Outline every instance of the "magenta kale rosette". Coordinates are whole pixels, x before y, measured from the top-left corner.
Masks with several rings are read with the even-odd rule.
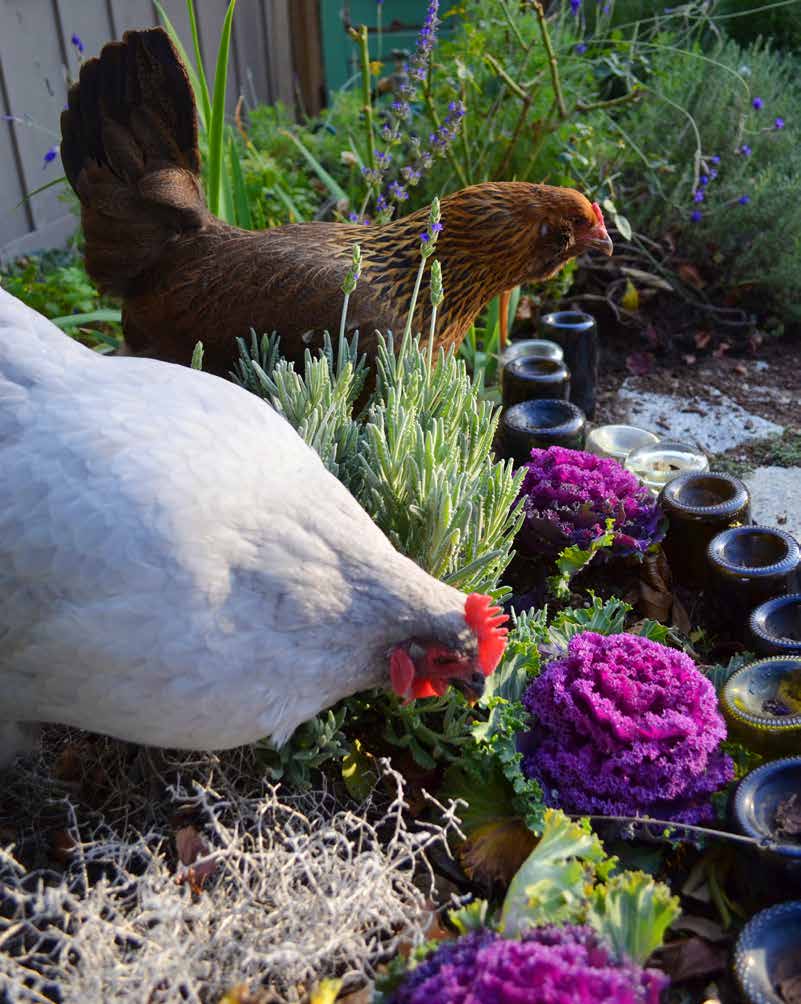
[[[524,772],[541,783],[546,803],[570,812],[621,815],[646,815],[696,824],[713,818],[710,796],[733,778],[733,763],[718,749],[727,732],[713,687],[685,653],[632,634],[604,636],[586,631],[571,638],[566,655],[549,663],[527,690],[523,702],[537,721],[525,740]]]
[[[544,449],[532,449],[519,497],[523,499],[525,519],[519,538],[522,549],[528,553],[554,556],[567,546],[576,545],[585,550],[606,531],[608,519],[613,521],[614,542],[610,551],[617,556],[642,553],[665,537],[666,519],[647,488],[615,460],[555,446]]]
[[[426,959],[406,976],[401,984],[389,998],[390,1004],[519,1004],[648,1004],[658,1004],[661,992],[668,982],[666,975],[652,969],[644,969],[629,960],[618,958],[590,927],[582,926],[548,926],[527,931],[520,940],[505,939],[491,931],[475,932],[452,942],[444,942]]]

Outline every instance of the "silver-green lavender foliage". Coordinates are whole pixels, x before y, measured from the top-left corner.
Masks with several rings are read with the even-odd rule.
[[[495,463],[491,451],[498,418],[497,408],[480,398],[463,362],[448,351],[433,362],[417,339],[405,338],[396,350],[391,337],[380,340],[377,362],[376,389],[364,413],[354,418],[353,409],[364,383],[366,368],[358,357],[357,342],[341,339],[336,357],[329,337],[316,360],[307,350],[302,377],[280,354],[277,338],[252,336],[250,345],[241,339],[236,381],[270,402],[320,455],[326,466],[344,482],[398,550],[412,558],[430,573],[465,591],[494,591],[512,555],[512,544],[520,519],[514,508],[521,476],[513,476],[511,462]]]
[[[359,450],[359,426],[353,417],[354,405],[363,387],[367,372],[364,357],[358,358],[358,335],[350,341],[341,338],[336,356],[328,332],[324,337],[324,345],[316,358],[306,349],[303,376],[296,371],[294,365],[280,356],[280,339],[275,334],[258,336],[251,330],[251,340],[238,339],[240,355],[233,378],[239,385],[265,399],[290,422],[303,438],[319,455],[328,469],[347,484]]]

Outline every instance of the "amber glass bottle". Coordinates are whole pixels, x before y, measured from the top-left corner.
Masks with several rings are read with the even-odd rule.
[[[582,410],[587,418],[592,418],[595,412],[599,354],[597,325],[595,319],[587,313],[576,311],[558,311],[543,315],[540,319],[538,331],[542,338],[553,341],[562,346],[565,356],[565,362],[571,373],[570,401]]]
[[[750,522],[750,495],[745,485],[738,479],[726,474],[704,472],[679,475],[662,488],[658,500],[669,521],[669,529],[663,545],[675,581],[685,586],[698,587],[704,586],[708,578],[707,550],[712,537],[728,527],[744,525]]]
[[[779,529],[762,526],[740,526],[727,529],[715,536],[708,545],[707,554],[710,569],[709,587],[714,593],[715,602],[725,614],[726,622],[731,624],[732,635],[745,637],[752,610],[770,598],[794,592],[798,587],[798,576],[801,565],[801,548],[791,535]]]

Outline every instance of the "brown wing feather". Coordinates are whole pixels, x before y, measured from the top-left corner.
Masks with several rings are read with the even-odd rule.
[[[163,28],[126,32],[122,42],[106,44],[100,56],[83,64],[78,82],[70,89],[67,109],[61,114],[62,157],[67,177],[81,201],[86,244],[87,271],[104,290],[124,297],[131,294],[138,278],[158,261],[166,243],[183,233],[202,227],[208,218],[200,187],[196,108],[186,71]]]

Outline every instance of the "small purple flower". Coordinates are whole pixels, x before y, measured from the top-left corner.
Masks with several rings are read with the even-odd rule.
[[[705,197],[704,191],[699,190],[695,190],[693,197],[693,201],[696,203],[700,203],[704,201]]]
[[[701,175],[699,179],[699,184],[704,187],[708,185],[710,178],[708,175]]]
[[[84,52],[84,45],[81,39],[77,34],[73,33],[71,37],[71,43],[75,48],[80,55]]]
[[[388,190],[391,197],[398,202],[405,202],[408,198],[408,191],[396,181],[393,181],[389,186]]]
[[[360,220],[359,214],[352,210],[348,215],[349,222],[354,223],[358,223]]]
[[[751,155],[752,151],[751,147],[747,144],[743,144],[739,149],[739,153],[746,157]]]
[[[714,169],[710,169],[709,176],[711,180],[712,180],[716,179],[718,175],[718,171]]]
[[[751,200],[749,195],[742,195],[738,200],[739,205],[745,205],[749,204]]]
[[[54,146],[48,149],[43,158],[43,167],[45,168],[57,158],[58,154],[58,148]]]
[[[570,6],[571,12],[573,16],[578,16],[581,6],[583,0],[570,0]]]
[[[752,102],[752,107],[756,110],[761,110],[763,106],[763,100],[759,97],[755,97]]]
[[[583,43],[579,43],[575,46],[574,50],[576,54],[582,55],[586,52],[588,48],[587,44]]]
[[[711,163],[715,164],[719,164],[721,159],[719,155],[714,155],[709,158],[709,159]]]
[[[781,117],[776,117],[774,120],[774,126],[776,130],[782,130],[785,126],[785,120]]]
[[[694,210],[690,216],[690,220],[694,223],[700,222],[703,218],[703,214],[698,210]]]

